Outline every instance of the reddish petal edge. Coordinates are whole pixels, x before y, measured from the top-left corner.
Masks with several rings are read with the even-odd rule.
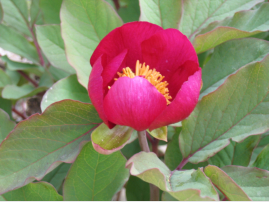
[[[106,57],[103,55],[101,55],[97,60],[93,66],[92,71],[89,78],[88,89],[88,93],[90,98],[100,117],[104,122],[110,129],[114,127],[116,125],[115,124],[108,121],[107,117],[104,111],[103,104],[104,95],[103,88],[103,79],[101,75],[103,71],[103,65],[107,64],[106,63]]]
[[[201,68],[199,68],[199,70],[189,77],[188,81],[184,82],[181,88],[178,92],[175,99],[173,101],[153,122],[150,126],[149,129],[150,131],[163,126],[178,122],[188,117],[195,107],[198,102],[202,80],[201,79]]]
[[[104,111],[107,116],[108,120],[116,124],[120,125],[129,126],[133,128],[138,131],[146,130],[150,125],[156,118],[166,107],[166,100],[162,94],[150,83],[145,79],[141,77],[137,77],[132,78],[126,77],[122,77],[117,80],[111,88],[105,97],[104,102]]]

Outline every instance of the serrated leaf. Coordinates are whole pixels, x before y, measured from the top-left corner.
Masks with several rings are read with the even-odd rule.
[[[37,52],[34,46],[21,35],[12,28],[8,26],[1,24],[0,25],[0,30],[1,34],[0,41],[0,46],[4,49],[6,50],[22,56],[36,63],[37,65],[39,62],[39,60]],[[10,1],[6,1],[4,2],[8,2]]]
[[[237,12],[243,10],[247,10],[251,8],[264,0],[236,0],[238,1],[230,0],[208,0],[198,1],[194,3],[192,0],[183,1],[183,5],[184,11],[181,18],[179,25],[179,30],[184,34],[190,39],[192,40],[197,33],[202,29],[208,26],[211,22],[218,21],[222,20],[227,17],[232,16]]]
[[[228,145],[231,139],[234,141],[239,142],[251,135],[256,135],[261,134],[269,129],[269,119],[267,118],[269,111],[268,103],[269,98],[268,94],[269,90],[269,55],[260,62],[247,65],[235,74],[230,76],[223,85],[219,87],[216,91],[206,96],[204,96],[190,116],[182,122],[182,131],[180,135],[180,145],[184,160],[184,161],[188,160],[189,162],[196,163],[204,161]]]
[[[237,166],[227,166],[222,168],[222,170],[228,174],[242,189],[249,197],[251,200],[256,201],[268,201],[269,199],[269,191],[268,193],[269,185],[269,173],[267,170],[263,170],[255,168],[249,168]]]
[[[42,181],[45,181],[53,185],[58,192],[61,187],[62,187],[63,182],[66,177],[69,170],[72,164],[67,163],[63,163],[59,165],[59,166],[42,178]]]
[[[202,87],[200,98],[216,90],[219,86],[223,84],[226,79],[229,75],[234,73],[240,68],[250,63],[260,61],[269,53],[269,42],[267,41],[251,38],[247,39],[239,39],[230,41],[220,45],[215,48],[211,59],[207,62],[202,71],[203,89]]]
[[[3,198],[8,201],[62,201],[63,199],[63,197],[57,193],[57,192],[54,187],[50,184],[45,182],[39,182],[35,183],[31,183],[23,187],[16,190],[11,191],[2,195]]]
[[[95,150],[100,153],[106,155],[110,154],[119,150],[125,146],[128,142],[129,138],[130,139],[134,129],[127,126],[123,126],[117,125],[113,128],[109,129],[106,124],[103,123],[97,127],[92,133],[92,143]]]
[[[104,155],[100,154],[94,150],[91,142],[88,142],[83,148],[76,160],[73,164],[71,168],[65,181],[63,190],[64,196],[64,200],[71,200],[92,201],[97,200],[106,201],[111,200],[115,193],[119,191],[127,180],[128,180],[129,174],[128,170],[125,167],[126,160],[119,151],[109,155]]]
[[[243,11],[237,13],[232,17],[227,18],[222,21],[209,24],[209,26],[200,32],[198,36],[197,35],[193,42],[193,45],[197,53],[200,53],[212,48],[224,42],[232,39],[248,37],[269,30],[269,14],[268,16],[269,8],[269,3],[263,3],[257,10],[253,10]]]
[[[113,29],[122,25],[122,21],[111,6],[107,2],[100,0],[97,1],[93,0],[83,0],[79,1],[73,0],[65,0],[62,5],[60,14],[61,18],[61,24],[62,36],[64,40],[66,51],[66,55],[70,64],[75,68],[77,73],[79,82],[85,87],[87,87],[89,77],[91,70],[91,66],[89,62],[91,56],[96,47],[102,38],[108,34]]]
[[[223,171],[219,168],[215,166],[209,165],[204,170],[205,173],[210,179],[213,183],[229,200],[234,201],[250,201],[250,199],[240,186]],[[242,177],[245,178],[245,177],[246,176]]]
[[[71,74],[72,74],[76,73],[73,67],[69,65],[69,64],[66,58],[65,51],[64,42],[61,36],[61,32],[60,25],[39,25],[41,26],[36,26],[36,31],[38,43],[51,64],[55,67],[63,70]]]
[[[87,103],[91,103],[87,90],[82,86],[78,83],[76,75],[72,75],[68,77],[61,80],[60,80],[56,83],[47,91],[43,97],[41,104],[41,108],[43,112],[50,104],[51,104],[58,101],[66,99],[70,99],[79,101]]]
[[[0,194],[4,193],[13,189],[21,187],[35,179],[39,180],[43,178],[45,174],[49,172],[59,165],[62,162],[72,162],[79,152],[81,142],[90,140],[90,135],[92,128],[102,121],[99,118],[97,113],[92,105],[70,100],[66,100],[52,104],[42,115],[36,114],[27,119],[28,120],[21,121],[3,142],[0,146]]]
[[[167,142],[167,126],[163,126],[163,127],[158,128],[151,131],[148,130],[148,133],[152,136],[157,139],[162,140]]]
[[[158,25],[166,29],[167,28],[178,28],[178,24],[180,20],[182,9],[182,4],[181,0],[140,0],[140,8],[141,10],[140,21],[147,21]]]
[[[25,84],[21,86],[11,85],[6,85],[3,89],[2,93],[2,97],[6,99],[13,99],[15,100],[20,99],[25,97],[29,97],[35,95],[40,92],[44,91],[48,88],[46,87],[39,87],[35,88],[32,84]]]
[[[63,0],[55,0],[51,1],[43,0],[38,0],[40,1],[39,5],[44,17],[44,22],[47,24],[60,24],[60,14],[59,16],[61,5]]]
[[[222,167],[227,165],[231,165],[248,166],[250,162],[253,151],[256,147],[259,142],[260,138],[260,136],[256,135],[258,136],[251,136],[247,138],[242,142],[238,143],[231,141],[231,143],[208,160],[209,164],[215,165],[219,167]]]
[[[171,172],[163,162],[153,153],[140,152],[127,161],[126,167],[130,169],[130,174],[138,177],[144,181],[153,184],[158,187],[162,190],[167,192],[171,195],[178,200],[218,200],[218,194],[209,180],[200,169],[196,170],[174,171]]]
[[[9,116],[4,110],[0,109],[0,144],[14,128],[16,124],[12,121],[10,120]]]

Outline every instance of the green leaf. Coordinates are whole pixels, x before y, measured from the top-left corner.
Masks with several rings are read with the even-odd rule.
[[[29,24],[28,17],[28,10],[27,1],[25,0],[1,0],[2,5],[4,13],[4,16],[3,21],[7,24],[21,33],[26,35],[31,36],[31,33],[28,27],[28,22]],[[2,33],[1,36],[2,38]]]
[[[2,97],[6,99],[13,99],[15,100],[20,99],[25,97],[29,97],[37,94],[37,93],[45,91],[48,88],[46,87],[40,87],[36,88],[31,84],[25,84],[21,86],[11,85],[6,85],[3,90],[2,93]]]
[[[179,201],[177,200],[168,193],[167,192],[163,192],[162,197],[162,201]]]
[[[223,84],[226,79],[229,75],[234,73],[240,68],[252,62],[261,61],[269,52],[269,42],[267,41],[256,39],[239,39],[230,41],[216,47],[212,56],[210,60],[207,62],[202,71],[203,88],[202,88],[200,97],[204,96],[217,89],[221,85]]]
[[[12,82],[10,78],[6,73],[4,70],[0,69],[0,88],[2,88],[9,84],[13,83]]]
[[[236,182],[223,171],[219,168],[215,166],[209,165],[204,170],[205,173],[210,179],[213,183],[229,200],[234,201],[250,201],[250,199],[248,196]],[[246,176],[242,176],[241,180],[242,179],[246,179]]]
[[[4,110],[0,109],[0,144],[14,128],[16,124],[12,121],[10,120],[9,116]]]
[[[96,200],[106,201],[111,200],[115,193],[119,191],[128,179],[129,175],[128,171],[125,167],[126,160],[119,151],[109,155],[104,155],[100,154],[94,150],[91,142],[88,142],[83,148],[76,160],[73,164],[69,172],[64,184],[63,191],[64,195],[64,199],[68,201],[74,200],[87,201],[98,201]]]
[[[212,48],[224,42],[232,39],[248,37],[269,30],[269,22],[268,24],[269,17],[268,12],[269,14],[269,3],[265,3],[256,10],[242,11],[237,13],[232,17],[227,18],[224,20],[219,22],[215,22],[211,23],[208,27],[201,31],[198,36],[194,39],[193,45],[197,53],[200,53]]]
[[[227,17],[232,16],[237,12],[243,10],[248,10],[257,4],[264,1],[262,0],[236,0],[238,1],[230,0],[220,0],[216,2],[215,0],[208,0],[198,1],[194,3],[192,0],[183,1],[183,5],[184,11],[180,20],[179,25],[179,30],[184,34],[190,39],[192,40],[197,33],[202,29],[208,26],[211,22],[218,21],[222,20]]]
[[[251,200],[256,201],[268,201],[269,199],[269,191],[268,193],[269,186],[269,173],[268,171],[255,168],[249,168],[237,166],[227,166],[222,168],[222,170],[228,174],[242,189],[249,197]]]
[[[190,116],[182,122],[182,131],[180,135],[180,145],[184,160],[184,161],[188,160],[189,162],[196,163],[204,161],[228,145],[230,139],[234,141],[239,142],[251,135],[261,134],[269,129],[269,104],[269,98],[268,94],[269,90],[269,55],[260,62],[250,64],[240,69],[236,74],[229,76],[225,83],[214,92],[206,96],[204,96]]]
[[[267,170],[269,170],[269,143],[267,146],[263,148],[263,149],[259,154],[256,159],[253,165],[251,166]]]
[[[67,163],[63,163],[59,165],[59,166],[49,173],[43,178],[42,177],[42,181],[44,181],[48,182],[54,186],[57,191],[59,191],[62,186],[64,180],[72,164]]]
[[[178,24],[180,20],[182,7],[182,2],[178,0],[140,0],[140,6],[141,10],[140,21],[147,21],[158,25],[166,29],[167,28],[178,28]]]
[[[60,69],[56,68],[52,66],[50,66],[49,69],[49,71],[55,80],[57,81],[64,78],[71,75],[69,74],[71,73],[67,73],[67,72]]]
[[[253,151],[256,147],[259,142],[260,138],[261,137],[257,135],[255,136],[251,136],[247,138],[242,142],[240,143],[236,143],[232,141],[229,145],[208,160],[210,164],[215,165],[219,167],[222,167],[228,165],[233,165],[248,166],[250,162],[250,160],[252,156]]]
[[[137,177],[131,175],[127,183],[126,188],[126,197],[128,201],[150,201],[150,188],[149,184],[143,181]]]
[[[23,187],[9,192],[2,195],[3,198],[8,201],[62,201],[63,199],[63,197],[57,193],[57,192],[54,187],[50,184],[45,182],[38,182],[36,183],[31,183]]]
[[[97,124],[101,122],[96,111],[92,105],[70,100],[65,100],[54,104],[47,108],[43,114],[36,114],[30,117],[26,120],[20,122],[16,127],[9,135],[7,139],[3,141],[0,147],[0,194],[4,193],[13,189],[21,187],[35,179],[39,180],[43,178],[45,174],[49,172],[59,165],[62,162],[72,162],[80,150],[81,142],[90,140],[90,135],[91,131]]]
[[[37,52],[34,46],[25,38],[14,30],[14,29],[5,25],[1,24],[0,25],[0,30],[1,34],[0,41],[0,46],[4,49],[6,50],[22,56],[36,63],[37,65],[39,62],[39,60]],[[10,1],[6,1],[4,2],[8,2]]]
[[[10,117],[12,117],[12,104],[11,100],[3,99],[1,96],[0,98],[0,108],[6,112],[9,116]]]
[[[124,22],[125,23],[129,22],[138,21],[139,19],[140,13],[139,0],[128,0],[126,5],[120,8],[118,11],[119,16],[121,17]]]
[[[149,134],[155,138],[161,140],[168,142],[167,141],[167,126],[163,126],[163,127],[155,129],[156,130],[149,131],[148,129]]]
[[[4,12],[3,14],[3,9],[0,1],[0,23],[2,23],[3,16]]]
[[[53,76],[47,71],[45,72],[44,72],[40,78],[38,85],[40,87],[45,87],[50,88],[54,83]]]
[[[62,36],[64,40],[65,44],[66,51],[66,55],[70,64],[75,68],[77,73],[79,82],[85,87],[87,87],[89,77],[91,70],[91,66],[89,62],[91,56],[96,47],[102,38],[108,34],[113,29],[122,25],[122,21],[111,6],[108,3],[101,0],[83,0],[79,1],[73,0],[65,0],[62,5],[60,14],[61,18],[61,26]]]
[[[209,180],[200,169],[196,170],[176,171],[171,172],[163,162],[153,153],[140,152],[127,161],[126,167],[130,169],[130,174],[138,177],[144,181],[155,185],[162,190],[167,192],[171,195],[178,200],[218,200],[218,194]]]
[[[25,63],[17,62],[11,60],[6,56],[1,57],[1,58],[7,65],[6,64],[8,70],[14,71],[21,70],[25,72],[32,73],[38,76],[42,76],[43,72],[44,72],[44,68],[40,66],[38,66],[34,64]]]
[[[51,64],[55,67],[63,70],[71,74],[76,73],[74,69],[69,64],[66,58],[65,51],[64,42],[61,36],[61,34],[60,25],[39,25],[41,26],[36,26],[36,31],[38,43]]]
[[[60,80],[56,83],[47,91],[43,97],[41,104],[41,108],[43,112],[50,104],[59,101],[66,99],[70,99],[79,101],[87,103],[91,103],[87,90],[82,86],[78,83],[76,75],[72,75],[68,77],[61,80]]]
[[[47,24],[60,24],[60,16],[59,16],[61,5],[63,0],[55,0],[51,1],[45,0],[40,0],[39,6],[42,11],[44,18],[44,22]]]
[[[123,126],[117,125],[112,129],[109,129],[106,124],[103,123],[97,127],[92,133],[92,142],[94,149],[98,152],[102,154],[107,155],[119,150],[125,146],[128,142],[129,138],[130,139],[133,132],[133,129],[127,126]]]
[[[121,149],[121,151],[126,158],[128,159],[130,158],[137,153],[141,151],[140,144],[139,145],[139,141],[140,140],[136,139],[134,141],[130,143],[126,146]]]
[[[43,24],[44,22],[43,23],[43,18],[39,5],[39,1],[41,0],[31,0],[30,9],[29,14],[30,12],[30,26],[32,26],[33,27],[36,23],[36,25],[39,24]]]

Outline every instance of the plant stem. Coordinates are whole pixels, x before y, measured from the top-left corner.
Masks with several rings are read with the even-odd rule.
[[[33,27],[32,29],[29,25],[28,27],[31,33],[33,40],[34,43],[39,57],[39,61],[41,65],[41,66],[45,67],[44,58],[43,58],[41,50],[36,38],[34,33],[33,31]]]
[[[138,131],[138,137],[140,146],[142,151],[149,152],[150,152],[149,146],[148,145],[146,132],[145,130],[143,131]],[[159,201],[159,188],[152,184],[150,184],[150,200],[153,201]]]
[[[38,87],[38,84],[26,74],[22,71],[20,70],[16,71],[27,80],[32,83],[35,87]]]
[[[188,160],[188,158],[184,158],[181,162],[176,169],[177,170],[181,170],[184,166],[185,165],[187,164]]]
[[[120,7],[119,0],[113,0],[113,1],[115,5],[117,11]]]
[[[15,106],[14,108],[13,106],[12,111],[22,118],[23,120],[27,118],[22,114],[22,113],[15,109]]]

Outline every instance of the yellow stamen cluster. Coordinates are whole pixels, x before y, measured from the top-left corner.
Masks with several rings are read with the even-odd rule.
[[[123,77],[126,76],[130,78],[134,78],[136,76],[141,76],[148,80],[151,84],[155,86],[158,91],[166,98],[167,104],[167,105],[171,103],[169,100],[173,98],[169,95],[169,91],[167,87],[168,85],[167,81],[161,81],[165,78],[159,73],[161,72],[157,72],[156,69],[150,69],[148,65],[146,66],[144,62],[143,65],[137,60],[136,64],[135,73],[128,67],[124,68],[122,71],[122,73],[117,73],[119,77]],[[111,88],[109,87],[108,87],[109,89]]]

